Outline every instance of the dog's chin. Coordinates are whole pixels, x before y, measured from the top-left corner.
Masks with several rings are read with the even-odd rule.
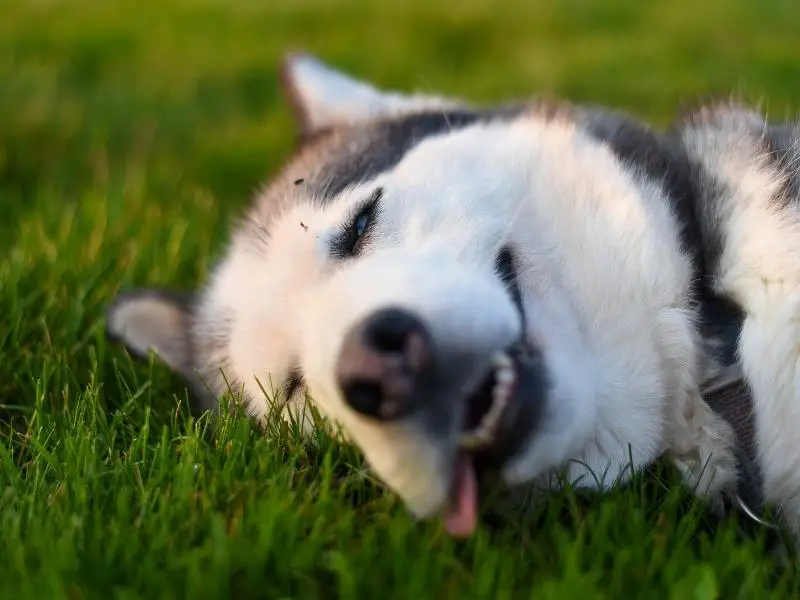
[[[482,484],[496,481],[505,464],[523,450],[528,440],[535,435],[546,405],[549,382],[541,354],[536,350],[512,348],[504,355],[511,359],[513,378],[504,390],[502,406],[498,409],[497,398],[491,398],[498,386],[497,375],[490,375],[470,398],[468,416],[464,425],[465,430],[453,470],[450,499],[442,513],[446,531],[455,537],[468,537],[477,526]],[[490,416],[489,431],[481,431],[481,425]]]

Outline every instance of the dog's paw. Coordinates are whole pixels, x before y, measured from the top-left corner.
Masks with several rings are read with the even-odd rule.
[[[716,510],[722,510],[725,493],[735,489],[737,475],[735,451],[735,437],[731,426],[711,409],[698,393],[693,395],[682,412],[680,422],[670,427],[669,455],[673,463],[680,472],[686,486]]]

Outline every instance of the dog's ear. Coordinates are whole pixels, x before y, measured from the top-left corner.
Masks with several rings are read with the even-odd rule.
[[[192,297],[158,289],[141,289],[119,294],[107,311],[106,331],[109,338],[123,343],[130,353],[138,358],[146,359],[151,350],[174,371],[187,378],[191,377],[192,365],[192,350],[189,330],[192,306]]]
[[[428,95],[411,95],[397,92],[380,90],[373,86],[334,69],[308,54],[294,53],[286,56],[281,64],[281,82],[284,93],[292,108],[299,125],[301,135],[307,136],[324,129],[339,125],[348,125],[392,115],[427,109],[441,109],[464,105],[459,101]]]

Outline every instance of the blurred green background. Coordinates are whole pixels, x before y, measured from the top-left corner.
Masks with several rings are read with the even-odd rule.
[[[782,117],[790,107],[800,71],[800,9],[791,0],[665,0],[656,2],[567,0],[493,2],[489,0],[413,0],[406,2],[275,0],[5,1],[0,27],[0,112],[3,185],[32,186],[44,176],[77,186],[97,178],[99,169],[117,168],[132,160],[181,176],[223,198],[241,199],[284,157],[290,140],[287,113],[278,96],[274,69],[286,50],[301,48],[383,86],[437,90],[487,101],[544,92],[626,108],[657,122],[671,116],[680,102],[711,94],[748,93]]]
[[[443,538],[435,524],[415,525],[391,496],[365,481],[357,455],[325,445],[321,453],[308,453],[286,432],[268,440],[236,414],[208,440],[184,414],[184,386],[161,367],[135,364],[103,339],[103,310],[117,289],[134,285],[191,286],[218,256],[229,222],[293,148],[293,126],[277,86],[277,65],[285,51],[302,49],[382,87],[443,93],[487,102],[543,94],[622,108],[658,125],[666,124],[683,103],[732,94],[759,104],[774,118],[786,118],[797,111],[800,76],[800,2],[787,0],[533,1],[448,0],[368,1],[362,0],[5,0],[0,6],[0,418],[0,598],[389,596],[401,598],[448,597],[529,597],[615,596],[697,598],[786,596],[798,589],[798,577],[769,558],[762,541],[741,535],[734,518],[712,523],[682,494],[647,478],[628,490],[586,503],[567,495],[527,520],[459,546]]]

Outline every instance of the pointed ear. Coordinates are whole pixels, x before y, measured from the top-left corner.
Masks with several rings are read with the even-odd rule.
[[[292,108],[303,136],[338,125],[349,125],[373,119],[420,110],[451,108],[464,105],[460,101],[435,96],[416,94],[411,95],[392,91],[382,91],[371,85],[336,70],[308,54],[295,52],[284,57],[281,68],[281,82],[284,93]]]
[[[189,331],[192,300],[191,296],[155,289],[141,289],[120,294],[108,309],[106,330],[109,339],[122,342],[131,354],[141,359],[146,359],[150,351],[155,352],[173,371],[187,378],[191,377],[192,365],[192,352]]]

